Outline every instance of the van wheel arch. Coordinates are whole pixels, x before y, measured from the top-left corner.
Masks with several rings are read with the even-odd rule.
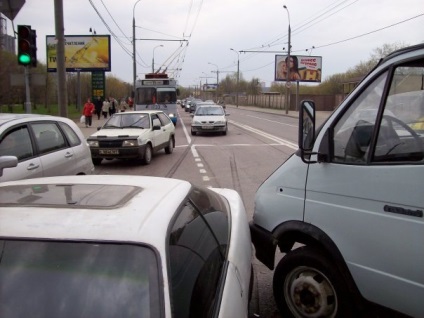
[[[299,221],[290,221],[282,224],[273,230],[273,235],[277,240],[277,245],[282,253],[289,253],[296,242],[313,248],[320,251],[320,253],[337,267],[349,289],[358,301],[357,303],[362,302],[363,300],[344,259],[339,249],[332,239],[323,231],[314,225]]]

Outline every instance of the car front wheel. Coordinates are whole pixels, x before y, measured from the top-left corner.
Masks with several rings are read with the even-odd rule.
[[[152,159],[152,148],[150,144],[147,144],[145,149],[144,156],[142,160],[142,163],[146,165],[150,164]]]
[[[174,145],[174,141],[173,137],[170,137],[168,144],[167,148],[166,146],[165,149],[165,153],[167,154],[171,154],[173,151]]]
[[[102,158],[92,158],[92,161],[95,166],[97,166],[101,164],[102,160]]]
[[[354,308],[353,297],[349,295],[346,284],[338,270],[321,252],[306,246],[295,249],[288,253],[279,263],[274,273],[273,284],[274,296],[278,307],[283,317],[355,317]]]

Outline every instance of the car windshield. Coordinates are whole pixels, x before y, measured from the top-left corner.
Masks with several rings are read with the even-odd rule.
[[[13,240],[0,240],[0,252],[2,256],[0,266],[0,312],[2,318],[15,317],[32,317],[35,313],[40,317],[159,317],[161,310],[161,296],[158,269],[158,263],[155,252],[145,246],[122,244],[106,244],[95,242],[35,241]]]
[[[128,113],[126,114],[117,114],[112,116],[105,124],[102,128],[137,128],[146,129],[150,128],[150,122],[148,114],[138,113]]]
[[[197,116],[223,116],[224,114],[224,112],[222,108],[220,107],[214,107],[202,106],[198,108],[195,114]]]

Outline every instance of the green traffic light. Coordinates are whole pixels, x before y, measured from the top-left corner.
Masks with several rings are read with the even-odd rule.
[[[27,54],[21,54],[18,59],[19,59],[19,62],[25,65],[30,64],[31,60],[30,56]]]

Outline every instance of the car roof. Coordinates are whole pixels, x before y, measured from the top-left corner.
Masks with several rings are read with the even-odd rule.
[[[148,114],[165,113],[161,110],[143,110],[141,111],[129,111],[116,113],[113,115],[120,115],[137,114]]]
[[[176,211],[191,189],[191,184],[186,181],[176,179],[144,176],[102,175],[85,175],[42,178],[0,183],[0,237],[18,237],[22,238],[86,240],[132,242],[142,242],[158,247],[164,243],[168,226]]]
[[[52,116],[50,115],[29,114],[24,114],[4,113],[0,113],[0,126],[7,123],[14,121],[18,121],[23,120],[23,121],[32,120],[39,120],[63,118],[63,117]]]

